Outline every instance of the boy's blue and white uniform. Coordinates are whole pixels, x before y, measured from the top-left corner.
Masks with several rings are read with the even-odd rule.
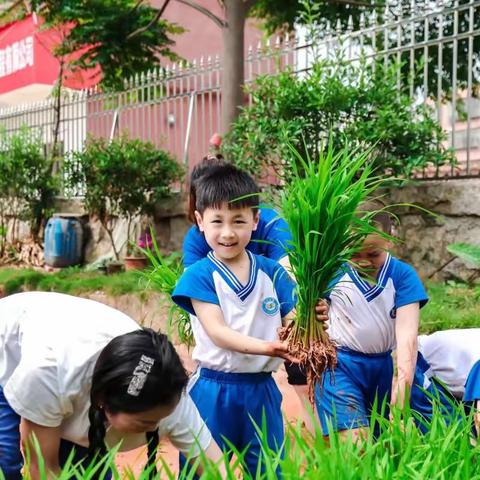
[[[269,208],[259,208],[260,213],[259,220],[256,230],[252,232],[251,240],[246,247],[248,251],[277,261],[286,255],[286,249],[288,246],[288,241],[292,239],[287,223],[280,217],[278,213]],[[192,226],[188,231],[184,239],[183,246],[183,261],[185,268],[206,257],[208,253],[212,250],[206,241],[204,236],[197,226]]]
[[[447,416],[456,414],[452,408],[452,400],[462,401],[468,404],[480,399],[480,328],[472,328],[468,329],[454,329],[436,332],[430,335],[422,335],[418,337],[418,357],[411,399],[411,408],[429,419],[433,412],[432,400],[440,400],[439,408]],[[425,425],[421,424],[422,430]]]
[[[351,429],[369,425],[369,418],[376,397],[380,413],[385,397],[389,401],[393,372],[393,364],[390,352],[395,348],[395,328],[396,310],[403,306],[418,302],[421,308],[428,300],[425,290],[416,272],[412,267],[388,254],[384,264],[378,273],[375,284],[369,284],[352,266],[346,265],[334,281],[330,297],[331,302],[329,314],[328,331],[330,338],[336,346],[338,363],[333,375],[329,372],[324,373],[322,389],[317,386],[316,401],[323,432],[328,434],[328,423],[331,422],[334,430]]]
[[[252,419],[261,428],[263,411],[267,424],[268,442],[271,448],[279,447],[283,440],[283,421],[280,408],[281,395],[271,375],[281,363],[281,359],[267,356],[244,354],[220,348],[214,344],[194,314],[191,299],[220,305],[226,325],[242,334],[268,341],[278,340],[278,329],[281,325],[281,319],[293,309],[295,304],[294,290],[295,286],[288,274],[277,262],[248,252],[250,263],[249,283],[242,285],[231,271],[210,252],[207,257],[190,266],[181,277],[172,296],[173,300],[191,314],[192,327],[196,345],[193,351],[193,359],[198,362],[199,368],[189,384],[190,394],[213,436],[220,446],[228,449],[223,436],[241,450],[251,445],[244,459],[250,471],[255,476],[260,450],[260,443]]]

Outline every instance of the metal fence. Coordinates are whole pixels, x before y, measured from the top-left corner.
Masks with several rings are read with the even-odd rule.
[[[425,177],[451,176],[468,177],[480,175],[480,36],[480,0],[465,0],[463,4],[457,1],[425,3],[421,10],[413,5],[407,12],[391,2],[382,14],[363,15],[349,20],[347,25],[325,23],[314,38],[299,30],[295,36],[271,39],[247,50],[245,61],[246,83],[251,82],[259,75],[276,73],[288,66],[301,74],[307,72],[315,58],[330,58],[340,47],[351,61],[364,57],[398,61],[403,65],[398,78],[399,88],[405,78],[410,78],[408,86],[413,102],[429,102],[434,108],[436,116],[448,135],[447,143],[456,153],[457,165],[424,172]],[[59,139],[65,153],[81,150],[88,135],[110,138],[123,132],[133,137],[150,141],[159,147],[169,150],[179,161],[192,166],[207,152],[209,136],[220,129],[220,112],[222,71],[220,57],[203,58],[188,65],[177,64],[135,77],[126,83],[124,91],[116,94],[105,94],[95,90],[66,93],[63,103]],[[53,99],[37,103],[0,109],[0,124],[11,134],[25,125],[40,132],[46,145],[52,142],[54,120]]]

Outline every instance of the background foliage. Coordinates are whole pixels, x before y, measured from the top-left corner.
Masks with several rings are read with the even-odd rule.
[[[39,134],[34,134],[25,127],[17,133],[10,135],[4,130],[0,132],[0,218],[1,228],[5,227],[8,219],[13,220],[12,231],[14,241],[16,233],[16,222],[23,220],[29,224],[31,236],[37,240],[38,235],[46,219],[50,215],[59,186],[59,180],[51,160],[47,157]]]
[[[226,140],[224,150],[227,157],[256,176],[265,176],[272,168],[279,177],[288,177],[291,172],[289,164],[292,160],[291,152],[283,139],[285,135],[300,152],[306,144],[310,156],[317,157],[320,142],[327,139],[330,131],[338,149],[348,143],[353,146],[363,145],[368,148],[375,145],[372,155],[377,168],[394,176],[410,176],[414,170],[431,165],[438,166],[452,159],[451,153],[442,146],[444,134],[440,126],[432,117],[432,113],[428,105],[414,105],[406,92],[399,92],[397,84],[397,66],[363,62],[349,63],[339,59],[317,62],[307,75],[299,76],[290,71],[283,72],[276,76],[261,76],[248,90],[252,97],[252,105],[244,108]]]
[[[82,152],[75,152],[67,162],[66,168],[68,183],[73,189],[79,184],[85,185],[84,205],[89,214],[97,216],[110,237],[115,254],[118,260],[118,249],[113,239],[113,222],[116,217],[127,217],[129,227],[133,217],[139,215],[152,215],[156,203],[170,194],[170,187],[172,183],[181,179],[183,175],[183,169],[169,153],[158,149],[151,143],[128,139],[125,135],[110,142],[104,139],[90,138]],[[128,238],[130,233],[128,228]]]

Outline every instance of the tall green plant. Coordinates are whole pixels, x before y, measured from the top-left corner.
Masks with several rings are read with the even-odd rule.
[[[169,336],[173,334],[177,336],[180,342],[191,348],[194,344],[194,339],[189,314],[172,301],[171,296],[179,279],[183,272],[183,264],[180,258],[171,256],[167,258],[162,255],[155,239],[154,233],[152,228],[151,233],[153,251],[148,248],[140,248],[140,251],[146,256],[150,263],[150,268],[140,273],[148,283],[149,287],[153,288],[165,295],[165,300],[168,309],[167,324],[167,332]]]
[[[171,184],[182,179],[183,169],[167,152],[157,149],[152,143],[129,139],[125,134],[109,143],[106,139],[89,138],[83,152],[75,152],[66,167],[69,186],[75,190],[80,183],[85,186],[84,204],[89,214],[97,216],[108,235],[116,258],[119,259],[119,246],[115,245],[113,231],[116,219],[122,217],[127,219],[127,242],[131,242],[131,224],[134,217],[140,215],[151,215],[157,202],[170,195]]]
[[[367,215],[362,218],[358,216],[360,206],[377,188],[382,181],[372,175],[371,150],[352,150],[347,147],[334,151],[333,142],[329,142],[327,148],[320,148],[318,157],[304,156],[289,143],[292,155],[293,175],[281,193],[280,200],[281,212],[292,233],[292,239],[287,248],[292,272],[297,282],[297,292],[298,298],[295,321],[284,333],[284,338],[288,340],[291,353],[302,361],[305,367],[312,400],[314,386],[326,369],[333,369],[336,364],[336,352],[325,331],[323,323],[316,320],[315,306],[319,299],[328,295],[331,281],[358,248],[367,234],[378,230],[369,224]]]

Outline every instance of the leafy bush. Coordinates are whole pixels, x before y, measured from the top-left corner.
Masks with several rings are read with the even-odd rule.
[[[24,220],[29,223],[31,236],[36,240],[47,216],[51,213],[56,195],[59,187],[59,179],[53,170],[53,163],[45,154],[40,136],[33,133],[25,126],[17,133],[10,135],[4,130],[0,132],[0,212],[1,222],[0,229],[5,232],[8,218],[13,218],[12,233],[12,240],[15,241],[18,220]]]
[[[170,194],[170,185],[174,182],[180,180],[183,174],[183,169],[167,152],[159,150],[151,143],[128,139],[125,135],[109,143],[104,139],[89,139],[83,152],[74,153],[67,166],[67,177],[70,188],[75,189],[78,184],[85,184],[84,204],[89,214],[97,216],[108,234],[111,241],[115,256],[119,258],[118,250],[113,238],[114,220],[118,217],[123,217],[128,219],[127,237],[130,242],[130,227],[132,218],[138,215],[152,215],[156,203]]]
[[[248,90],[252,97],[252,106],[245,107],[227,137],[224,147],[224,152],[228,158],[258,177],[264,177],[273,170],[280,178],[288,178],[291,172],[290,162],[295,161],[284,140],[285,136],[301,152],[304,147],[304,139],[310,156],[316,158],[321,141],[327,139],[331,130],[336,149],[345,145],[375,147],[372,156],[376,166],[384,172],[394,176],[409,177],[413,171],[430,165],[437,166],[452,160],[452,154],[441,145],[445,136],[439,124],[433,119],[431,109],[426,105],[415,105],[406,92],[399,91],[397,85],[398,67],[364,61],[353,63],[344,62],[340,59],[316,62],[306,76],[298,76],[289,69],[276,76],[263,76],[258,78]]]

